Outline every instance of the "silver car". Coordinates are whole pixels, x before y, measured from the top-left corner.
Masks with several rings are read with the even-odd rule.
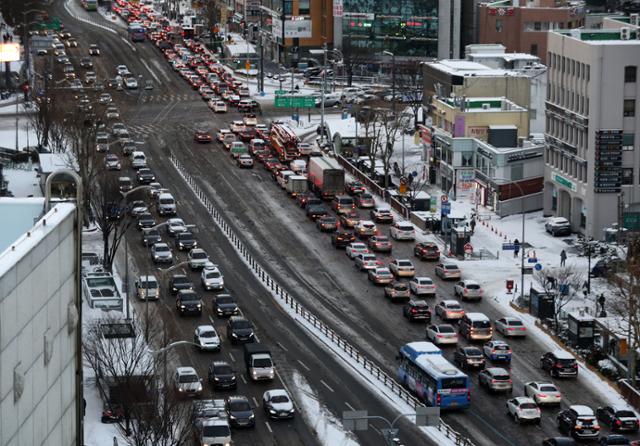
[[[375,254],[365,253],[360,253],[355,258],[355,266],[361,271],[366,271],[374,269],[379,266],[380,266],[376,257]]]
[[[224,278],[218,267],[214,264],[208,261],[204,266],[201,275],[201,279],[203,287],[207,290],[220,290],[224,289]]]
[[[493,392],[507,392],[511,393],[513,390],[513,384],[508,370],[498,367],[490,367],[481,371],[478,376],[480,386],[482,386]]]
[[[151,256],[154,263],[173,263],[173,256],[170,248],[168,244],[164,243],[155,243],[151,248]]]
[[[207,254],[203,249],[199,248],[191,249],[187,255],[187,261],[191,269],[199,269],[204,268],[205,264],[210,263],[209,258]]]

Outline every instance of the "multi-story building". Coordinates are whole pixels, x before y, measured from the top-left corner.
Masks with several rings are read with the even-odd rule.
[[[571,223],[573,229],[598,239],[603,238],[603,230],[622,218],[620,211],[627,206],[632,210],[640,204],[640,157],[637,152],[636,135],[640,122],[637,104],[640,99],[640,86],[638,82],[638,66],[640,62],[640,36],[637,28],[619,21],[618,28],[595,30],[586,29],[550,32],[548,43],[548,84],[546,110],[547,127],[546,136],[548,147],[545,154],[545,189],[544,206],[545,214],[566,217]]]
[[[505,0],[479,4],[478,21],[479,43],[499,43],[505,46],[508,52],[521,52],[539,56],[543,63],[547,64],[547,33],[552,30],[578,28],[584,25],[586,10],[583,2],[566,0]]]
[[[535,133],[544,133],[544,99],[546,95],[546,67],[539,63],[539,58],[528,54],[516,53],[505,53],[504,45],[470,45],[465,47],[465,60],[444,60],[423,64],[424,97],[428,100],[435,95],[441,97],[447,97],[452,94],[457,97],[470,97],[502,96],[529,110],[530,132]]]
[[[333,37],[332,0],[313,1],[309,0],[263,0],[260,8],[262,12],[261,34],[266,52],[265,57],[286,64],[295,62],[305,55],[306,50],[310,48],[320,48],[326,43],[330,48],[333,44]]]
[[[31,445],[50,445],[73,446],[81,444],[82,412],[80,330],[79,316],[80,232],[75,205],[71,203],[57,203],[44,212],[44,198],[0,198],[0,327],[0,444],[8,446]]]
[[[460,26],[461,4],[459,0],[334,0],[334,39],[337,47],[349,48],[349,51],[358,51],[358,48],[367,48],[371,54],[379,54],[386,50],[392,52],[398,58],[453,58],[460,57]],[[336,4],[341,6],[336,9]]]

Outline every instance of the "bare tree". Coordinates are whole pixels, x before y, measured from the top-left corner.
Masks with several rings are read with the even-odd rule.
[[[629,354],[628,365],[628,372],[633,386],[637,386],[637,370],[636,365],[637,351],[640,347],[640,239],[630,240],[625,269],[617,273],[612,273],[607,276],[607,281],[611,285],[606,302],[608,315],[621,319],[618,329],[613,329],[614,334],[626,339]]]
[[[411,109],[413,117],[414,130],[418,122],[419,112],[423,105],[423,91],[422,62],[415,60],[400,65],[396,70],[396,96],[401,99],[403,105]]]
[[[377,125],[378,117],[375,110],[368,106],[362,106],[356,110],[356,118],[360,124],[361,122],[360,128],[364,130],[367,147],[367,155],[370,165],[370,170],[369,174],[370,178],[376,178],[376,162],[379,151],[379,146],[377,143],[380,137],[381,131],[381,126]]]
[[[402,115],[399,115],[388,109],[380,108],[377,111],[377,124],[380,128],[379,136],[375,142],[378,146],[381,159],[383,163],[384,183],[385,189],[389,187],[389,174],[391,170],[390,162],[394,152],[394,148],[398,134],[398,131],[402,129],[404,125],[404,119]],[[403,137],[402,132],[400,137]]]
[[[133,223],[133,219],[126,208],[127,201],[120,192],[117,177],[113,172],[102,171],[95,179],[92,195],[90,197],[90,205],[94,213],[96,224],[102,232],[103,246],[103,266],[107,271],[111,271],[118,248],[124,238],[127,231]]]
[[[205,21],[208,31],[213,34],[213,30],[216,25],[220,22],[220,8],[221,6],[217,0],[204,0],[202,3],[202,10],[204,14]]]
[[[534,279],[538,285],[545,293],[555,295],[554,324],[557,331],[559,322],[559,316],[568,303],[575,299],[583,288],[585,281],[584,274],[573,266],[550,268],[534,272]]]
[[[155,340],[167,339],[166,329],[152,323],[151,319],[127,321],[115,316],[108,316],[87,323],[84,328],[83,355],[86,362],[94,371],[103,397],[112,409],[119,415],[116,421],[119,430],[129,446],[159,446],[186,445],[190,439],[191,425],[191,406],[180,399],[170,388],[166,373],[157,374],[159,370],[166,370],[166,355],[154,355],[144,340],[142,333],[148,324],[152,327]]]
[[[357,40],[355,43],[350,36],[346,36],[349,37],[343,41],[343,45],[341,51],[343,57],[342,62],[347,79],[347,86],[352,86],[354,72],[356,68],[371,62],[373,60],[374,52],[369,40]],[[361,43],[360,45],[356,43]]]

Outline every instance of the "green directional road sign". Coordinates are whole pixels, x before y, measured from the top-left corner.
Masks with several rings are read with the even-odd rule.
[[[287,91],[285,90],[276,90],[275,93],[276,96],[279,96],[287,94]]]
[[[292,97],[275,97],[275,108],[309,108],[315,106],[315,98],[311,96],[306,96]]]

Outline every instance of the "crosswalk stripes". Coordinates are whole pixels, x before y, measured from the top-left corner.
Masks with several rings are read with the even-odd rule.
[[[201,97],[194,93],[188,94],[163,94],[143,96],[141,99],[141,102],[146,103],[156,103],[179,102],[184,102],[197,100]]]

